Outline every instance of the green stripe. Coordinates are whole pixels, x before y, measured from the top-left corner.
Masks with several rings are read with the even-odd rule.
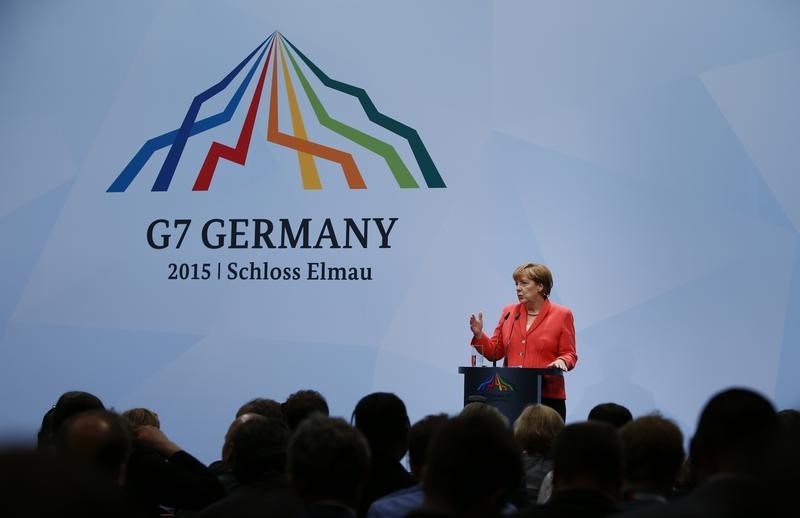
[[[281,34],[281,38],[288,43],[325,86],[355,97],[359,100],[369,120],[407,140],[415,157],[428,187],[433,188],[445,188],[446,186],[416,130],[392,118],[385,115],[378,110],[364,89],[330,78],[299,49]]]
[[[302,72],[290,50],[287,45],[286,50],[294,69],[309,100],[313,110],[321,125],[337,133],[384,158],[400,188],[419,188],[417,183],[395,149],[391,145],[341,122],[329,116],[310,84]]]

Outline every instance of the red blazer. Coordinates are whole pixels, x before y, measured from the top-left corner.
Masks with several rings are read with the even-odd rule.
[[[471,344],[490,361],[495,361],[505,358],[504,365],[512,367],[519,366],[533,368],[544,368],[549,364],[559,358],[565,362],[568,370],[572,370],[577,362],[573,313],[568,308],[551,302],[546,299],[530,328],[526,331],[527,312],[524,304],[512,304],[504,307],[497,326],[491,338],[484,333],[480,338],[473,338]],[[563,376],[543,376],[542,397],[561,399],[566,399]]]

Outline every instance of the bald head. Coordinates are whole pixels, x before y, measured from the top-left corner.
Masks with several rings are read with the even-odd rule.
[[[103,410],[94,410],[81,413],[66,421],[61,429],[59,442],[61,451],[70,454],[86,459],[96,467],[114,478],[120,485],[124,480],[125,465],[131,450],[131,433],[126,423],[119,415]]]

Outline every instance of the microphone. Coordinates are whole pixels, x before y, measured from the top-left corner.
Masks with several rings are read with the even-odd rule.
[[[500,325],[503,326],[509,317],[511,313],[509,310],[503,317]],[[492,366],[496,368],[496,360],[492,362]],[[507,346],[503,349],[507,350]],[[518,317],[520,315],[517,315],[517,319]],[[509,337],[509,342],[510,340],[510,335]],[[513,323],[512,326],[513,328]]]
[[[507,356],[510,345],[511,340],[511,336],[513,333],[513,329],[520,316],[520,312],[518,310],[512,323],[504,349],[504,366],[508,366],[508,360]],[[506,318],[507,318],[510,312],[508,312]]]

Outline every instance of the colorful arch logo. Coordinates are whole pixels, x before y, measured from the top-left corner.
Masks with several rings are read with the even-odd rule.
[[[352,153],[310,138],[306,126],[311,114],[303,112],[303,106],[309,107],[320,127],[333,134],[337,134],[356,146],[382,157],[398,186],[402,188],[420,188],[419,183],[394,146],[331,115],[323,103],[310,78],[314,77],[324,87],[356,98],[370,122],[402,138],[410,148],[425,186],[429,188],[446,188],[445,184],[416,130],[378,111],[366,91],[358,87],[330,78],[298,48],[276,31],[259,45],[219,82],[201,93],[194,98],[179,128],[150,139],[143,145],[109,187],[106,192],[125,192],[154,154],[165,147],[169,150],[150,191],[167,191],[190,138],[231,122],[253,78],[258,76],[236,144],[228,145],[218,141],[212,142],[193,184],[193,191],[209,191],[220,160],[225,160],[244,166],[248,155],[260,106],[268,110],[266,140],[274,144],[293,149],[297,154],[303,189],[322,189],[316,162],[318,158],[339,164],[349,189],[363,189],[367,187],[358,165]],[[241,82],[222,112],[197,120],[204,102],[222,93],[249,66]],[[283,98],[288,103],[292,134],[280,131],[280,119],[286,115],[279,111]],[[298,92],[303,92],[307,102],[298,103]],[[269,100],[262,103],[265,89]]]
[[[504,380],[502,378],[497,372],[491,374],[489,378],[483,382],[477,387],[476,391],[480,392],[499,391],[515,391],[515,388],[511,384]]]

